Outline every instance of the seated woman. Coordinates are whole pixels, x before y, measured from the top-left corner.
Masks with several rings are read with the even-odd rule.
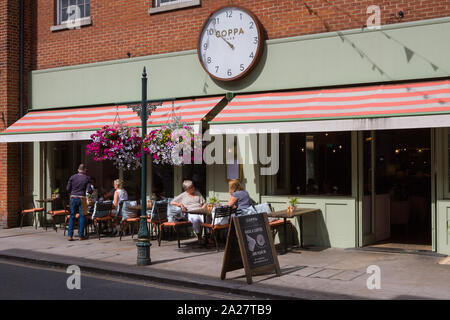
[[[229,183],[229,191],[230,195],[228,203],[228,207],[229,206],[233,208],[237,208],[237,212],[248,209],[252,205],[252,201],[248,192],[242,188],[241,184],[240,184],[239,180],[230,180]]]
[[[115,190],[113,198],[113,208],[112,212],[115,217],[116,222],[120,222],[119,213],[120,215],[119,208],[120,210],[119,205],[121,201],[125,201],[128,200],[128,195],[127,191],[123,188],[123,181],[119,179],[115,179],[117,180],[114,180],[114,188]]]
[[[206,207],[206,202],[204,198],[200,192],[196,191],[192,181],[186,179],[183,183],[183,188],[184,192],[172,200],[171,205],[177,206],[181,208],[183,212],[188,212],[192,210],[205,209]],[[194,231],[198,237],[198,241],[201,245],[202,241],[202,230],[203,216],[199,214],[189,214],[188,217],[189,221],[192,223]]]

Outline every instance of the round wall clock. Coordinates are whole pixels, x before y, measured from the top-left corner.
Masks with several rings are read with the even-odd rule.
[[[261,27],[255,15],[246,9],[235,6],[228,6],[213,12],[204,25],[199,38],[198,49],[198,54],[201,64],[205,70],[212,78],[222,81],[230,81],[240,79],[249,73],[255,66],[259,60],[263,49],[263,43]]]

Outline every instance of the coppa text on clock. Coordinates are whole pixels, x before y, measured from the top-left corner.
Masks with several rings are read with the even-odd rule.
[[[235,28],[233,29],[229,29],[227,30],[225,29],[221,31],[218,31],[213,29],[209,29],[208,31],[209,35],[213,35],[215,32],[216,37],[219,38],[229,36],[233,36],[245,34],[243,28],[237,29],[239,28]]]

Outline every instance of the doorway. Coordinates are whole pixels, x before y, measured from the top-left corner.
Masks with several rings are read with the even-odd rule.
[[[363,133],[363,184],[362,217],[363,245],[381,248],[422,251],[427,250],[432,250],[431,203],[431,129],[412,129],[410,130],[391,130],[367,131]]]

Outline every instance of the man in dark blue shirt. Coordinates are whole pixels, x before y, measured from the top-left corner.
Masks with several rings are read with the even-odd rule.
[[[85,219],[83,209],[83,201],[86,206],[87,204],[86,194],[93,191],[91,186],[90,179],[86,174],[87,169],[84,164],[80,164],[78,169],[78,173],[71,176],[68,182],[67,187],[67,191],[70,195],[70,215],[68,231],[69,241],[73,241],[73,227],[76,217],[76,213],[79,212],[79,239],[84,240],[86,239],[84,235]]]

